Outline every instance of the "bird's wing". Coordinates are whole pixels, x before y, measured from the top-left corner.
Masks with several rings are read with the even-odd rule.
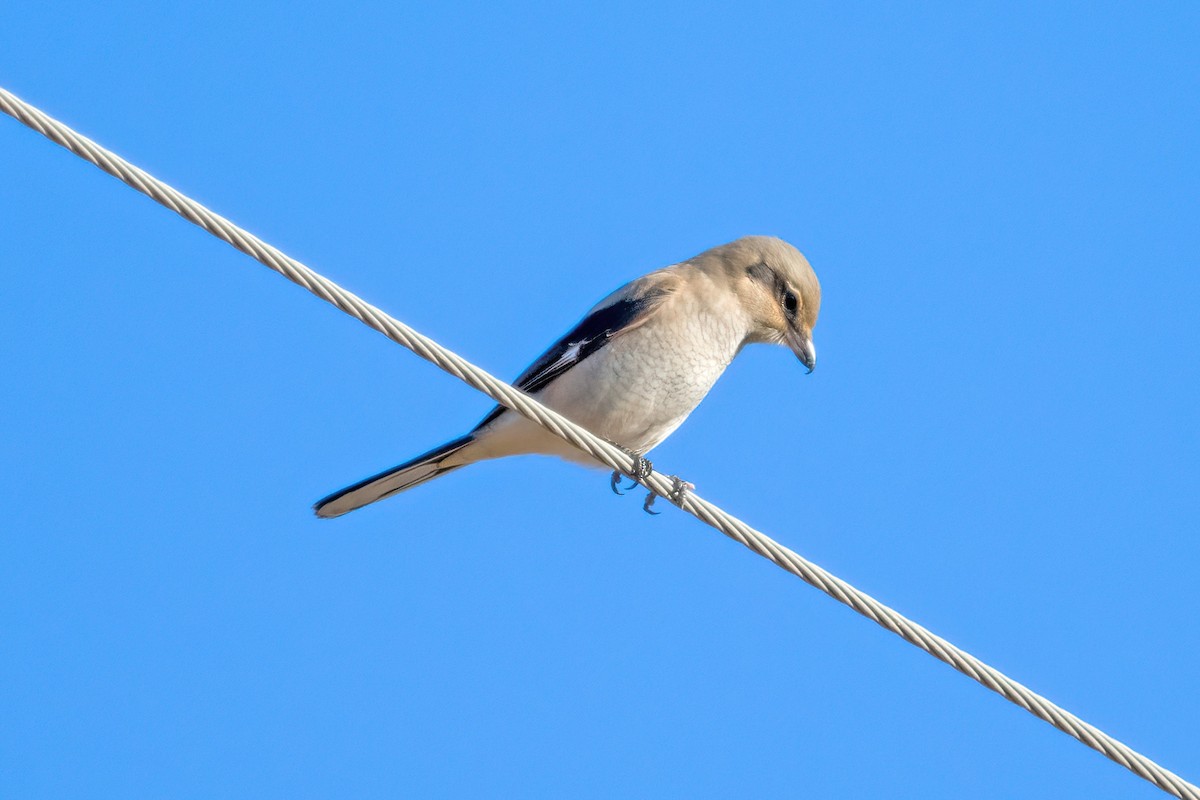
[[[678,279],[671,267],[647,275],[623,287],[602,301],[577,324],[552,345],[513,382],[516,387],[529,394],[537,392],[621,335],[635,329],[650,320],[676,286]],[[488,425],[507,410],[505,406],[497,406],[479,424],[475,430]]]

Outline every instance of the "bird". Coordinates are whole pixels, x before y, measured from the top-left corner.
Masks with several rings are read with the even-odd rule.
[[[595,305],[576,325],[554,343],[516,379],[514,385],[552,409],[629,452],[639,463],[637,478],[646,477],[650,466],[643,456],[675,431],[698,405],[745,344],[760,343],[786,344],[811,373],[817,364],[813,332],[821,305],[820,283],[806,258],[793,245],[773,236],[746,236],[630,281]],[[337,517],[475,463],[513,455],[544,454],[595,467],[602,465],[589,455],[508,408],[497,405],[470,432],[403,463],[324,497],[313,506],[318,518]],[[618,493],[619,473],[613,473],[612,489]],[[691,485],[675,480],[680,491]]]

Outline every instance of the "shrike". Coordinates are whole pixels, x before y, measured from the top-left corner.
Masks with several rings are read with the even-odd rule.
[[[812,335],[820,307],[820,286],[811,266],[797,249],[776,237],[748,236],[638,278],[605,298],[516,379],[516,387],[596,434],[640,457],[667,438],[691,413],[746,343],[785,343],[811,372],[817,360]],[[545,429],[503,406],[497,406],[468,434],[320,500],[313,508],[319,517],[335,517],[476,462],[519,454],[548,454],[592,466],[600,463]]]

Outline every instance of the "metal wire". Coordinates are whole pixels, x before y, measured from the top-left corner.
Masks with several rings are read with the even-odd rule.
[[[639,465],[631,454],[570,421],[286,255],[73,130],[0,88],[0,110],[243,252],[504,405],[546,428],[611,468],[631,475]],[[1200,800],[1199,788],[931,632],[689,491],[676,503],[680,508],[876,623],[1176,797]],[[656,470],[639,481],[653,492],[670,499],[674,480]]]

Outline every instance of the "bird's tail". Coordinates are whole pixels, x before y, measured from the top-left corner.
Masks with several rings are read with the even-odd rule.
[[[328,518],[336,517],[428,481],[466,465],[463,461],[448,466],[444,462],[474,441],[473,435],[467,435],[436,448],[409,461],[336,492],[317,502],[313,507],[317,517]]]

